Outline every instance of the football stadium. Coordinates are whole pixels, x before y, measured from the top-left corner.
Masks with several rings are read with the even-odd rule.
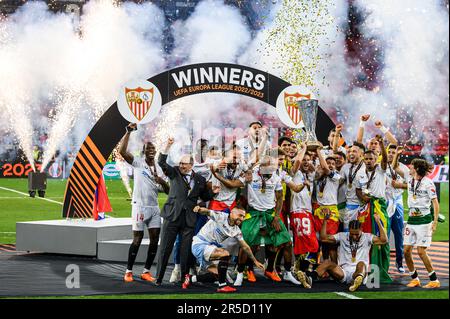
[[[0,299],[172,299],[181,301],[215,299],[265,300],[267,308],[247,309],[250,314],[270,314],[268,300],[290,299],[449,299],[448,153],[449,63],[449,0],[354,1],[350,0],[185,0],[149,1],[77,0],[32,1],[0,0],[0,120]],[[195,313],[186,302],[177,313]]]

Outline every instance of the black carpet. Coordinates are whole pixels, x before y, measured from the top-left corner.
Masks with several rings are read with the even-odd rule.
[[[180,284],[172,284],[168,282],[173,266],[168,266],[163,284],[159,286],[141,280],[137,277],[143,269],[143,264],[137,264],[134,269],[135,281],[131,283],[125,283],[123,279],[126,263],[103,262],[96,259],[76,256],[66,256],[47,254],[9,254],[1,253],[0,258],[0,296],[73,296],[107,294],[166,294],[213,293],[217,287],[213,284],[194,284],[187,290],[182,290]],[[304,293],[331,292],[347,292],[347,286],[335,282],[330,280],[326,280],[315,283],[313,289],[308,290],[285,282],[275,283],[268,280],[257,270],[257,283],[244,282],[243,286],[238,288],[238,293],[291,293],[300,292]],[[67,277],[72,274],[66,270],[69,265],[78,265],[80,272],[80,287],[68,289],[66,285]],[[380,286],[376,291],[412,291],[404,286],[409,276],[396,277],[394,284]],[[442,289],[448,290],[448,279],[441,279]],[[360,291],[375,291],[375,289],[369,289],[361,286]],[[151,271],[154,275],[156,270],[154,265]]]

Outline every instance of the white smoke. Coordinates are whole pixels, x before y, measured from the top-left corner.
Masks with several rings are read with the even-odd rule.
[[[173,24],[172,31],[174,38],[174,48],[170,58],[172,63],[181,64],[212,62],[236,63],[238,58],[246,49],[251,40],[251,35],[244,18],[237,8],[226,5],[220,1],[205,0],[199,3],[189,18],[185,21],[178,21]],[[195,132],[197,136],[184,138],[185,133],[192,134],[194,122],[201,121],[204,129],[209,124],[219,123],[220,118],[219,114],[231,111],[241,99],[238,95],[223,93],[212,93],[205,95],[192,95],[164,106],[166,116],[161,118],[157,125],[157,130],[156,134],[157,146],[163,145],[168,136],[174,137],[178,136],[178,150],[174,151],[174,158],[178,157],[183,151],[179,143],[190,144],[188,140],[200,138],[202,133]],[[164,118],[170,115],[169,122]],[[186,121],[182,121],[181,113]]]
[[[173,52],[174,59],[180,59],[187,63],[223,62],[234,63],[239,55],[244,51],[251,38],[249,30],[245,24],[244,18],[240,13],[237,8],[225,5],[221,1],[205,0],[197,5],[194,12],[185,22],[178,21],[172,26],[175,43],[175,48]]]
[[[364,11],[366,17],[362,31],[365,37],[373,40],[382,51],[382,69],[379,75],[378,80],[381,84],[378,92],[374,92],[366,97],[361,95],[365,113],[372,113],[392,127],[396,127],[396,120],[400,123],[403,119],[398,117],[398,111],[413,116],[412,126],[422,131],[427,126],[434,126],[439,121],[448,125],[448,115],[441,118],[442,111],[448,106],[449,98],[448,84],[449,80],[448,53],[449,18],[448,13],[441,1],[400,0],[396,1],[381,0],[375,1],[359,0],[354,3]]]
[[[95,122],[116,99],[120,86],[130,79],[145,78],[164,69],[165,63],[162,51],[162,32],[164,25],[163,15],[155,5],[148,3],[140,5],[129,3],[119,6],[113,5],[114,1],[94,0],[87,3],[83,8],[84,13],[80,21],[81,34],[74,32],[73,18],[68,14],[54,14],[49,12],[45,2],[28,2],[6,21],[0,24],[0,62],[2,71],[0,77],[0,102],[9,113],[10,125],[29,160],[32,161],[33,113],[50,105],[52,114],[46,128],[49,136],[44,149],[43,168],[47,164],[58,149],[77,149]],[[69,145],[73,142],[72,135],[79,145]],[[88,114],[79,116],[87,110]]]

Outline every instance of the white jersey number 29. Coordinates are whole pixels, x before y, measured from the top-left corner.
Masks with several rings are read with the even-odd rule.
[[[311,222],[309,218],[294,218],[294,222],[296,231],[298,236],[304,236],[302,235],[309,236],[311,233]]]

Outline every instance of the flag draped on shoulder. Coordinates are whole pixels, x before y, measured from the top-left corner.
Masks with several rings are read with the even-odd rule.
[[[105,218],[104,213],[107,212],[112,212],[112,208],[108,197],[105,183],[103,177],[103,175],[100,175],[100,179],[98,183],[94,198],[93,207],[93,216],[94,220],[100,220]]]
[[[361,223],[363,232],[371,233],[377,236],[380,236],[380,231],[374,218],[374,214],[378,214],[382,225],[387,236],[388,234],[390,219],[387,212],[387,203],[385,199],[381,198],[374,198],[372,197],[365,210],[359,214],[358,219]],[[385,245],[373,245],[372,247],[370,259],[371,259],[371,264],[378,266],[380,275],[380,283],[392,283],[392,280],[388,273],[390,262],[390,247],[388,241]]]

